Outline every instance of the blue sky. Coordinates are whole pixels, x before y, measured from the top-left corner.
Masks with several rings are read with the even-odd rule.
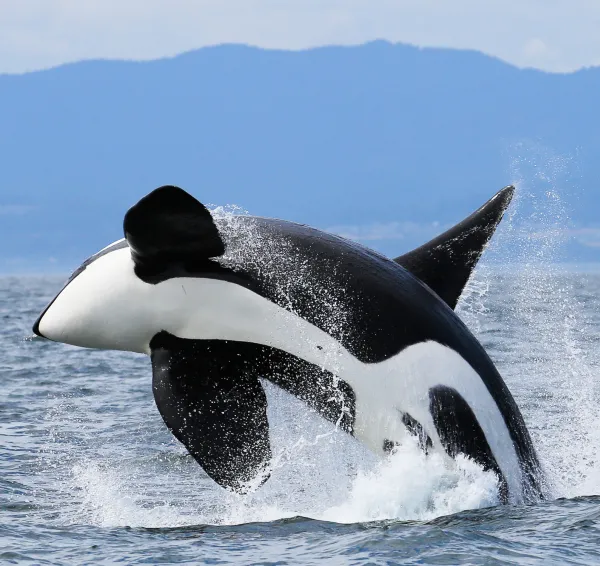
[[[244,43],[272,48],[297,49],[329,44],[355,44],[377,39],[384,39],[418,45],[476,49],[501,58],[518,66],[561,72],[600,64],[600,0],[259,0],[1,0],[0,5],[0,72],[18,73],[89,58],[150,59],[173,55],[199,47],[227,42]]]

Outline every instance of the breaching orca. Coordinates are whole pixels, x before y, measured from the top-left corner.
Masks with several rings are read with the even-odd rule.
[[[518,407],[488,355],[453,310],[472,271],[512,198],[514,187],[506,187],[465,221],[413,252],[392,260],[350,241],[306,226],[280,220],[249,216],[213,216],[199,201],[178,187],[164,186],[148,194],[128,211],[124,220],[125,237],[85,261],[36,321],[33,330],[38,336],[78,346],[143,352],[152,357],[154,399],[167,426],[217,484],[240,492],[267,479],[271,455],[266,396],[260,381],[261,377],[292,393],[382,456],[413,435],[425,451],[438,450],[452,457],[461,453],[498,475],[500,498],[518,503],[543,496],[543,483],[536,453]]]

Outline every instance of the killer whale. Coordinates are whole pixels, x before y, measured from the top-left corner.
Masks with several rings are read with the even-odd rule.
[[[463,288],[512,197],[513,187],[507,187],[462,223],[411,253],[391,260],[357,244],[306,226],[275,219],[246,216],[215,217],[196,199],[178,187],[166,186],[155,190],[129,209],[124,220],[125,237],[85,261],[34,323],[34,333],[50,339],[80,346],[144,352],[152,357],[154,399],[167,426],[217,484],[243,492],[251,482],[266,481],[271,456],[263,377],[292,393],[381,455],[415,435],[424,450],[441,450],[451,458],[462,453],[498,475],[501,498],[519,503],[543,496],[543,478],[535,450],[516,403],[487,354],[453,311]]]

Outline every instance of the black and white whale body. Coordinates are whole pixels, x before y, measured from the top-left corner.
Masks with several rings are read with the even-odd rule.
[[[78,346],[143,352],[152,356],[154,399],[167,426],[216,483],[241,492],[267,479],[271,455],[266,397],[259,379],[267,379],[298,397],[380,455],[416,435],[424,451],[440,450],[451,457],[462,453],[498,475],[501,498],[519,503],[543,496],[543,483],[538,458],[518,407],[486,352],[452,310],[513,194],[509,186],[461,224],[417,250],[393,261],[352,242],[305,226],[279,220],[247,216],[213,216],[201,203],[180,188],[168,186],[154,190],[128,211],[124,221],[125,239],[111,245],[84,262],[33,325],[36,335]]]

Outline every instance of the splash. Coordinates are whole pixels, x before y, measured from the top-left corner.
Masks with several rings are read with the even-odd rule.
[[[341,341],[352,323],[352,298],[344,287],[339,284],[338,271],[342,266],[332,261],[329,267],[329,276],[315,272],[314,258],[304,250],[298,248],[292,240],[279,234],[274,238],[269,230],[261,229],[256,223],[256,219],[229,207],[220,207],[212,210],[217,226],[228,236],[225,255],[219,258],[220,262],[233,269],[240,269],[261,279],[265,285],[273,292],[275,302],[290,312],[298,314],[298,297],[304,297],[309,304],[319,305],[319,311],[315,315],[322,329]],[[338,349],[325,352],[331,362],[330,367],[336,367]],[[300,340],[309,341],[310,337],[300,334]],[[239,217],[245,217],[243,222]]]
[[[358,473],[347,499],[342,505],[325,510],[318,518],[341,523],[355,523],[369,521],[394,520],[427,520],[469,509],[498,505],[498,478],[491,472],[484,472],[478,465],[461,455],[451,465],[437,453],[426,457],[416,441],[403,444],[391,457],[372,470]]]
[[[164,458],[159,466],[138,458],[95,457],[82,459],[72,464],[68,486],[74,511],[67,515],[70,524],[92,524],[103,527],[176,527],[201,524],[228,525],[270,521],[298,516],[340,523],[349,523],[396,519],[407,520],[428,519],[472,508],[497,504],[497,478],[467,459],[458,458],[456,462],[438,456],[426,457],[415,441],[406,443],[394,455],[383,461],[376,458],[351,437],[306,408],[299,400],[270,384],[266,384],[274,454],[278,455],[270,480],[257,491],[245,496],[230,493],[215,485],[180,448],[177,457]]]
[[[488,350],[499,350],[495,337],[501,332],[513,338],[505,338],[495,360],[521,408],[546,472],[552,493],[558,498],[600,493],[600,406],[598,402],[598,374],[592,346],[594,329],[589,313],[593,311],[593,294],[586,305],[582,300],[582,288],[589,284],[584,274],[574,277],[571,266],[559,263],[564,249],[570,240],[568,228],[571,224],[568,205],[572,198],[576,164],[571,157],[560,156],[543,147],[531,144],[518,144],[511,168],[517,191],[513,204],[461,299],[458,312]],[[494,310],[488,308],[491,293],[494,297]]]
[[[72,469],[71,484],[80,498],[80,503],[70,518],[72,524],[91,524],[103,527],[112,527],[121,526],[155,528],[169,526],[176,527],[194,523],[187,523],[185,510],[169,501],[158,501],[146,502],[141,492],[134,487],[138,482],[134,472],[108,461],[86,461],[75,464]]]

